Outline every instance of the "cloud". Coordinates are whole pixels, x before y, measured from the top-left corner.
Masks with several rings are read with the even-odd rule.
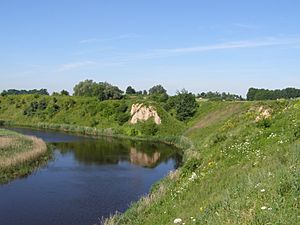
[[[265,39],[250,40],[231,42],[227,42],[219,44],[212,45],[198,46],[179,48],[164,49],[156,50],[159,54],[165,53],[166,54],[187,53],[199,52],[212,51],[220,50],[233,49],[253,48],[266,47],[272,46],[289,45],[300,44],[300,38],[263,38]]]
[[[300,41],[300,37],[268,37],[259,39],[225,42],[217,44],[208,45],[204,45],[185,47],[180,47],[160,49],[154,49],[142,52],[130,53],[115,53],[115,56],[100,59],[96,60],[84,61],[77,62],[64,64],[59,67],[58,71],[66,71],[84,67],[93,66],[101,67],[114,66],[121,66],[127,63],[139,61],[178,56],[189,54],[193,54],[209,52],[214,51],[221,51],[239,49],[263,48],[270,47],[290,46],[293,48],[299,47]]]
[[[94,43],[104,42],[116,40],[127,39],[129,39],[138,38],[142,36],[137,34],[132,33],[128,33],[126,34],[120,34],[122,35],[106,38],[92,38],[81,40],[79,43],[83,44]]]
[[[63,64],[57,67],[59,68],[56,70],[60,72],[67,71],[79,68],[88,66],[92,65],[96,65],[97,63],[93,61],[82,61],[80,62],[75,62]]]

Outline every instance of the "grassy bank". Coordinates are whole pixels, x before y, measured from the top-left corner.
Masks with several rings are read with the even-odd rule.
[[[14,178],[24,176],[30,173],[49,158],[49,156],[46,144],[40,139],[33,137],[25,136],[12,131],[9,131],[4,129],[0,129],[0,183],[4,183]]]
[[[129,210],[121,215],[116,215],[104,222],[106,224],[147,224],[152,225],[173,224],[175,219],[183,224],[298,224],[300,213],[299,199],[300,195],[300,146],[299,141],[300,135],[300,101],[268,101],[270,102],[238,103],[221,103],[204,106],[190,123],[190,127],[184,134],[192,141],[193,147],[185,152],[186,159],[182,168],[175,172],[153,187],[151,194],[143,198],[137,203],[133,204]]]
[[[155,134],[148,135],[147,130],[141,124],[132,125],[127,122],[121,123],[118,119],[120,115],[128,113],[132,100],[105,101],[100,102],[93,98],[55,97],[38,97],[30,96],[8,96],[1,98],[0,120],[11,121],[17,124],[29,125],[42,128],[48,128],[89,135],[99,136],[104,135],[165,142],[177,146],[184,150],[184,159],[183,166],[152,187],[151,193],[135,203],[123,215],[115,215],[105,221],[104,224],[152,225],[173,224],[175,219],[183,224],[297,224],[300,214],[300,206],[299,202],[300,194],[300,101],[228,102],[199,102],[199,107],[195,115],[186,123],[176,120],[172,114],[156,103],[150,103],[155,105],[162,119],[162,123]]]
[[[149,136],[158,136],[162,137],[180,135],[185,128],[185,124],[179,121],[165,111],[161,105],[155,102],[147,102],[144,104],[150,104],[155,107],[163,122],[160,126],[155,126],[150,123],[140,123],[133,125],[129,123],[131,106],[133,103],[145,101],[141,99],[140,100],[130,99],[100,101],[96,98],[90,97],[52,96],[28,95],[18,95],[16,96],[0,96],[0,121],[7,122],[19,125],[42,126],[44,125],[49,127],[58,128],[62,130],[73,130],[76,132],[88,132],[88,134],[95,131],[110,135],[114,134],[138,137]]]

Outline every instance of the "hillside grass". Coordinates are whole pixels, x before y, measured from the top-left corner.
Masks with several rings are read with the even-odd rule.
[[[196,115],[186,123],[177,121],[171,114],[167,112],[157,103],[139,99],[130,99],[100,102],[94,98],[70,97],[57,97],[28,95],[0,97],[0,120],[21,124],[88,134],[119,136],[163,141],[180,147],[184,152],[183,166],[177,170],[172,172],[164,179],[153,186],[151,193],[135,203],[122,215],[114,215],[110,218],[103,221],[104,224],[152,225],[173,224],[175,219],[182,219],[182,224],[298,224],[300,217],[300,142],[300,100],[292,100],[253,102],[200,102]],[[162,119],[162,124],[154,135],[150,137],[144,133],[146,124],[140,123],[132,126],[128,121],[120,124],[120,114],[128,114],[132,103],[143,102],[149,104],[154,105]],[[33,102],[38,102],[37,110],[30,111]]]
[[[96,98],[91,97],[57,96],[25,95],[19,95],[15,96],[0,96],[0,123],[19,125],[38,127],[57,128],[67,131],[68,130],[81,132],[85,129],[90,131],[92,127],[98,134],[103,133],[103,135],[117,135],[146,137],[151,136],[157,136],[162,137],[171,136],[175,136],[181,133],[185,129],[186,125],[176,119],[167,112],[157,103],[142,99],[129,99],[100,101]],[[157,126],[157,130],[154,135],[148,133],[147,129],[152,124],[140,123],[133,125],[129,123],[131,106],[134,103],[142,103],[154,106],[163,121],[161,125]]]
[[[181,224],[291,224],[299,224],[300,212],[300,145],[299,141],[300,135],[300,101],[269,101],[267,102],[223,103],[208,103],[207,107],[202,103],[202,108],[191,122],[194,127],[185,134],[192,142],[192,146],[187,150],[184,165],[178,171],[170,173],[170,175],[154,187],[150,195],[146,196],[136,203],[123,215],[116,215],[104,221],[103,224],[137,224],[152,225],[173,224],[175,219],[182,219]],[[271,115],[268,119],[262,117],[261,108],[271,111]],[[234,104],[236,113],[232,113],[231,104]],[[205,122],[205,126],[198,126],[200,121]],[[212,112],[215,117],[211,118]]]
[[[9,130],[0,129],[0,183],[4,183],[7,182],[13,178],[18,177],[24,176],[28,174],[35,169],[38,164],[42,161],[44,161],[48,158],[47,154],[47,146],[42,140],[35,137],[25,136]]]

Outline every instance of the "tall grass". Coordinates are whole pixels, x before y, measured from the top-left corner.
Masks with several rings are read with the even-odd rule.
[[[23,176],[29,173],[35,169],[39,165],[50,157],[47,146],[42,140],[35,137],[21,135],[15,132],[0,129],[0,183],[8,182],[12,178]]]
[[[192,142],[192,153],[185,155],[186,160],[183,165],[177,172],[176,180],[172,180],[169,176],[155,186],[145,202],[143,198],[123,214],[107,219],[104,224],[156,225],[173,224],[174,219],[179,218],[186,224],[237,224],[298,224],[300,213],[300,157],[299,141],[300,101],[270,101],[241,104],[235,114],[219,113],[220,108],[210,105],[209,113],[216,111],[213,115],[218,115],[215,120],[210,118],[210,121],[199,129],[191,129],[187,136]],[[272,114],[267,123],[256,121],[260,107],[271,109]],[[196,121],[194,117],[194,124],[199,127],[198,122],[209,115],[203,112]],[[150,201],[156,193],[162,193],[154,201]],[[159,187],[163,187],[164,193],[159,192]]]

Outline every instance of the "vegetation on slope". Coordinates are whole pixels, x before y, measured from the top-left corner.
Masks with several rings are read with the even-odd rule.
[[[300,212],[299,200],[300,196],[300,126],[299,122],[300,114],[300,101],[269,101],[271,102],[239,103],[202,103],[201,109],[190,124],[193,128],[185,134],[192,142],[185,154],[185,162],[181,169],[172,173],[165,179],[154,187],[151,194],[133,205],[125,214],[113,217],[105,222],[105,224],[136,224],[153,225],[172,224],[176,222],[182,224],[298,224]]]
[[[105,221],[105,224],[147,224],[152,225],[171,224],[175,222],[189,224],[296,224],[300,214],[299,205],[300,190],[299,183],[300,179],[299,175],[300,159],[299,150],[300,126],[299,122],[300,114],[300,101],[292,100],[253,102],[199,101],[197,111],[192,101],[186,104],[185,100],[194,96],[187,92],[179,92],[176,97],[167,96],[165,90],[158,85],[152,91],[150,96],[127,96],[122,99],[101,101],[96,97],[47,96],[33,95],[4,96],[0,98],[0,120],[13,122],[17,124],[31,125],[89,134],[120,135],[138,137],[147,137],[152,136],[181,147],[184,151],[184,165],[177,171],[173,172],[165,179],[154,186],[150,195],[143,198],[132,206],[125,214],[113,217]],[[136,102],[154,106],[162,120],[162,124],[158,126],[151,121],[130,124],[130,106]],[[180,106],[190,110],[181,112]]]
[[[170,116],[158,103],[145,100],[139,100],[129,99],[100,101],[94,97],[51,96],[29,95],[20,95],[16,96],[8,96],[0,97],[0,119],[6,123],[8,122],[19,125],[35,126],[47,128],[56,128],[68,131],[69,130],[77,132],[90,134],[95,131],[98,134],[137,136],[171,136],[179,134],[184,130],[185,124],[179,121],[174,117]],[[137,101],[150,105],[155,107],[162,120],[162,124],[158,126],[150,120],[146,122],[134,124],[129,124],[131,105]],[[154,133],[148,132],[154,129]]]
[[[0,129],[0,183],[6,182],[13,178],[27,175],[29,173],[43,161],[44,161],[48,158],[47,154],[47,146],[42,140],[35,137],[31,137],[22,135],[15,132],[9,131],[4,129]]]

